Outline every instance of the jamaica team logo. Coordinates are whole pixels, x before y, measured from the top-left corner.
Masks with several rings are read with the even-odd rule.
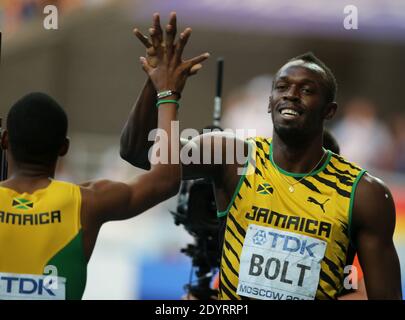
[[[272,194],[274,190],[273,189],[270,184],[266,183],[263,183],[259,185],[257,189],[257,193],[264,195],[268,195]]]
[[[13,208],[26,210],[31,209],[33,208],[34,204],[31,200],[29,200],[22,198],[14,198],[12,202],[12,206]]]

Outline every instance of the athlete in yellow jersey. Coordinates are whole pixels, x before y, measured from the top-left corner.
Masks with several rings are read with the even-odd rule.
[[[395,209],[391,193],[382,181],[367,173],[356,165],[322,147],[324,121],[332,118],[337,110],[336,95],[336,80],[328,67],[312,54],[308,53],[291,59],[277,73],[271,90],[268,110],[272,115],[274,128],[273,140],[258,137],[244,141],[223,132],[204,134],[184,143],[187,151],[198,155],[197,161],[183,163],[182,172],[184,179],[204,177],[211,178],[214,184],[219,214],[227,217],[220,276],[220,299],[335,299],[344,292],[345,266],[352,263],[354,253],[357,252],[363,270],[368,299],[401,299],[401,283],[398,257],[392,240],[395,224]],[[148,81],[123,132],[121,147],[126,160],[140,167],[146,168],[150,166],[145,155],[150,145],[140,144],[145,140],[150,129],[156,127],[156,116],[149,111],[155,102],[155,92]],[[139,39],[149,48],[159,48],[161,33],[158,19],[155,15],[150,41],[137,32]],[[242,173],[238,149],[249,153]],[[138,131],[137,140],[131,142],[128,138],[134,131]]]
[[[357,290],[354,290],[347,294],[339,296],[339,299],[350,300],[366,300],[367,296],[364,285],[364,281],[362,277],[356,278],[352,277],[354,281],[358,282]],[[336,140],[333,136],[328,130],[324,130],[323,139],[323,147],[331,151],[337,155],[340,153],[340,148]],[[273,188],[264,183],[265,184],[260,184],[256,192],[257,192],[265,196],[263,199],[268,198],[273,194]],[[225,233],[226,221],[226,211],[218,213],[220,224],[220,228],[219,232],[223,234]],[[219,274],[217,274],[214,280],[213,288],[216,290],[219,290]],[[320,209],[324,210],[325,205],[317,202],[313,199],[309,198],[308,202],[311,202],[320,206]],[[356,276],[362,274],[361,267],[357,264],[356,269],[356,274],[351,274],[351,276]],[[185,299],[190,300],[194,300],[197,298],[189,293],[183,297]],[[266,145],[270,140],[261,138],[262,141],[257,145],[263,146],[262,142],[265,141]],[[229,242],[232,242],[233,238],[232,236],[228,242],[228,247],[230,247]],[[220,242],[223,245],[224,240],[222,236]],[[342,179],[344,176],[338,175],[338,178]],[[356,265],[356,258],[353,264]],[[240,191],[239,194],[241,196],[242,191]],[[275,259],[273,263],[277,264]],[[240,203],[243,203],[242,199]],[[264,293],[267,291],[261,291]],[[258,237],[256,237],[257,242]],[[238,231],[235,231],[236,234]],[[261,217],[257,217],[260,219]],[[282,221],[280,221],[282,225]]]
[[[180,56],[186,42],[186,36],[175,43],[169,32],[170,49],[155,52],[155,65],[149,65],[145,58],[141,58],[141,64],[158,92],[170,90],[176,92],[159,99],[158,127],[166,132],[169,138],[165,146],[163,140],[159,143],[160,157],[168,156],[168,162],[157,161],[149,172],[138,177],[127,183],[102,180],[76,185],[53,179],[58,156],[67,154],[69,143],[67,136],[67,118],[65,113],[55,100],[42,93],[33,93],[25,96],[13,105],[8,115],[7,128],[1,139],[2,148],[7,151],[9,170],[9,179],[0,183],[0,299],[81,299],[86,281],[86,266],[94,247],[99,230],[103,223],[114,220],[121,220],[133,217],[177,193],[180,179],[180,165],[171,159],[174,155],[171,150],[179,140],[177,133],[171,131],[171,121],[176,119],[179,94],[183,89],[186,79],[186,74],[192,72],[192,68],[207,58],[207,54],[183,62]],[[136,139],[130,134],[129,139]],[[168,154],[164,154],[164,150],[168,150]]]
[[[294,299],[335,298],[343,291],[344,267],[352,261],[354,251],[349,247],[350,203],[351,195],[364,171],[348,163],[344,159],[324,149],[325,161],[321,167],[308,174],[298,174],[287,172],[276,165],[273,158],[272,140],[264,138],[256,138],[251,140],[256,153],[249,160],[245,170],[253,170],[253,174],[242,175],[233,197],[227,209],[218,215],[228,215],[227,229],[225,234],[221,273],[220,294],[222,298],[229,299],[245,296],[253,298],[284,299]]]

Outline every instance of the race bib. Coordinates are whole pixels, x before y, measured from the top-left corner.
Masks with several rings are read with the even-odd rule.
[[[6,273],[0,273],[0,300],[65,300],[66,290],[66,278],[53,276]]]
[[[317,239],[304,235],[251,224],[248,228],[243,247],[240,261],[239,280],[237,291],[239,295],[257,299],[268,300],[314,300],[319,282],[319,277],[321,266],[321,262],[325,254],[327,244],[325,241]]]

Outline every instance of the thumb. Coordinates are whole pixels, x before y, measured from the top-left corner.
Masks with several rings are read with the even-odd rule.
[[[198,64],[193,65],[190,70],[189,73],[190,76],[197,74],[198,71],[202,68],[202,64],[198,63]]]
[[[146,58],[141,56],[139,59],[140,59],[140,62],[142,66],[142,69],[149,75],[152,69],[152,68],[148,63],[147,59]]]

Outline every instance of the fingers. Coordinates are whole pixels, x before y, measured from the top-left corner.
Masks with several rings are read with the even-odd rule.
[[[189,72],[191,75],[191,72],[197,68],[197,72],[202,67],[201,63],[202,62],[207,59],[210,55],[209,53],[205,53],[185,61],[187,68],[189,68]],[[197,67],[200,65],[201,67]]]
[[[133,31],[133,32],[137,38],[141,41],[144,46],[148,49],[151,47],[152,47],[152,43],[149,41],[148,37],[147,37],[140,32],[139,29],[135,28]]]
[[[160,22],[160,17],[158,13],[154,13],[153,16],[153,27],[149,29],[149,33],[150,33],[152,39],[152,43],[155,48],[159,48],[161,45],[163,37]]]
[[[149,75],[152,70],[152,68],[148,63],[147,59],[146,58],[141,56],[139,59],[140,59],[140,62],[142,66],[142,69]]]
[[[186,45],[188,40],[191,35],[192,29],[190,28],[186,28],[180,35],[179,39],[176,45],[175,52],[175,57],[176,61],[181,61],[182,54],[185,46]]]
[[[177,31],[177,19],[175,11],[170,14],[169,22],[167,26],[166,27],[166,46],[167,50],[170,55],[172,54],[173,46]]]
[[[134,29],[134,33],[147,49],[148,58],[150,58],[148,53],[151,49],[154,52],[153,57],[159,62],[169,63],[173,68],[180,68],[182,74],[195,75],[202,67],[201,63],[209,57],[209,53],[205,53],[185,61],[182,60],[182,55],[185,47],[191,35],[192,29],[187,27],[180,35],[177,43],[174,43],[177,31],[177,17],[175,12],[171,12],[168,24],[166,25],[165,30],[166,38],[163,44],[163,35],[160,23],[160,17],[158,13],[153,14],[153,25],[149,30],[150,36],[151,36],[150,40],[137,29]],[[144,57],[140,57],[140,61],[143,69],[149,76],[156,67],[156,66]]]

